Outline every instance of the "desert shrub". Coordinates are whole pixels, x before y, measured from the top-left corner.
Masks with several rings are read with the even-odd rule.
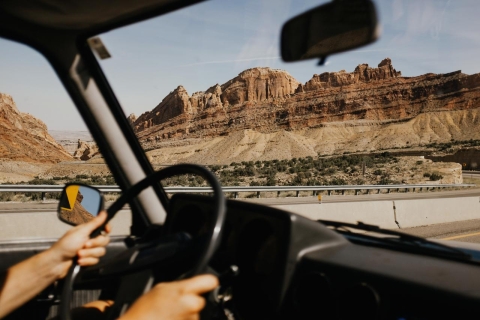
[[[347,182],[342,178],[334,178],[328,181],[328,185],[347,185]]]
[[[275,186],[277,183],[275,178],[276,177],[271,175],[267,177],[266,181],[266,185],[269,186]]]
[[[28,184],[33,185],[55,185],[57,184],[54,180],[50,179],[43,179],[36,177],[32,180],[28,181]]]
[[[365,184],[365,181],[363,179],[359,178],[358,177],[355,181],[354,179],[354,184],[357,185],[361,185]]]
[[[423,174],[423,177],[429,178],[431,175],[431,174],[427,172]]]
[[[116,182],[114,178],[112,177],[114,176],[106,176],[105,179],[105,184],[108,185],[116,185]]]
[[[336,168],[331,167],[325,170],[326,175],[327,174],[335,174],[336,172]]]
[[[437,181],[442,179],[444,177],[438,173],[432,173],[430,176],[430,180],[433,181]]]
[[[416,163],[416,165],[420,165],[424,163],[423,162],[422,160],[417,160]]]
[[[382,173],[381,179],[376,183],[379,185],[387,185],[392,183],[392,180],[390,179],[390,175],[386,173],[384,173],[383,175]]]
[[[322,182],[316,179],[312,178],[311,178],[307,180],[305,184],[308,186],[311,186],[322,185]]]
[[[383,172],[381,171],[383,170],[377,169],[372,173],[375,175],[382,175]]]
[[[210,170],[214,172],[216,172],[220,170],[221,168],[221,166],[219,165],[212,165],[211,167],[210,165]]]
[[[12,201],[14,197],[14,193],[12,192],[1,192],[0,195],[0,201],[3,202],[7,202]]]
[[[295,186],[303,185],[303,182],[301,178],[298,175],[296,176],[291,180],[290,185]]]

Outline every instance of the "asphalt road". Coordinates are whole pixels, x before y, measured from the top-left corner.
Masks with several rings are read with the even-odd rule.
[[[475,220],[469,220],[450,223],[437,224],[435,225],[401,229],[399,231],[418,236],[433,239],[453,241],[475,243],[480,243],[480,218]]]
[[[480,243],[480,219],[472,220],[418,227],[401,229],[399,231],[422,237],[442,240],[475,243]],[[480,196],[480,189],[461,189],[463,190],[441,191],[432,191],[401,193],[380,194],[360,195],[356,196],[352,195],[343,195],[322,196],[322,203],[367,201],[422,199],[454,198],[465,197]],[[37,212],[55,212],[58,204],[56,202],[38,203],[20,203],[4,202],[0,204],[0,214],[5,213],[14,213],[19,214]],[[268,198],[252,198],[243,200],[268,205],[297,204],[319,203],[318,197],[308,196],[306,197]]]

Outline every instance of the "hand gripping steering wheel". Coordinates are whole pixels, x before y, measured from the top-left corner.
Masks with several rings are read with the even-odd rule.
[[[182,174],[195,174],[204,178],[213,188],[212,217],[208,221],[208,228],[200,244],[196,243],[194,260],[188,268],[188,271],[182,274],[181,278],[191,277],[205,271],[211,258],[220,244],[220,235],[225,218],[226,208],[226,201],[219,182],[215,176],[206,167],[190,164],[180,164],[165,168],[148,176],[130,188],[107,209],[108,221],[126,204],[139,194],[143,190],[164,179]],[[82,268],[82,274],[94,274],[87,279],[92,282],[107,274],[115,274],[121,276],[125,276],[131,273],[153,268],[159,264],[171,262],[179,250],[192,244],[185,240],[189,237],[185,235],[167,235],[151,241],[140,242],[101,266]],[[60,315],[62,320],[71,320],[70,307],[74,283],[81,269],[79,265],[74,261],[65,279],[60,301]],[[116,311],[109,314],[109,319],[117,318],[122,311],[117,305]],[[148,281],[144,285],[148,290],[156,281],[150,277]],[[103,226],[93,232],[91,237],[95,237],[103,230]],[[132,260],[138,260],[138,263],[132,263]],[[191,250],[183,252],[194,252]],[[141,255],[141,259],[136,258]]]

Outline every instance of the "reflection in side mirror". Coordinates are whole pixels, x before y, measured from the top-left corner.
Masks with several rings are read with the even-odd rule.
[[[63,190],[60,199],[58,210],[58,218],[62,221],[72,225],[78,225],[89,221],[96,217],[101,210],[103,210],[104,201],[100,191],[93,187],[79,184],[68,184]]]
[[[323,60],[329,55],[355,48],[374,42],[378,36],[378,25],[375,7],[371,0],[358,0],[342,1],[336,0],[308,11],[290,20],[283,26],[281,38],[281,47],[282,59],[287,62],[316,58]]]

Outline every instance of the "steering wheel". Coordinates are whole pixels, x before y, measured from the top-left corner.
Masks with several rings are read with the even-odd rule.
[[[205,271],[211,258],[220,244],[220,235],[224,223],[226,210],[226,201],[219,182],[215,176],[206,168],[198,165],[188,164],[180,164],[171,166],[151,174],[130,188],[107,209],[108,221],[126,204],[139,194],[143,190],[157,182],[167,178],[182,174],[195,174],[204,178],[211,186],[213,193],[212,217],[208,221],[208,227],[200,244],[196,243],[195,250],[191,250],[193,242],[187,234],[168,234],[156,239],[143,242],[141,241],[104,264],[80,269],[79,265],[74,261],[64,281],[60,305],[60,315],[62,320],[71,320],[70,305],[73,292],[73,285],[81,270],[81,275],[87,275],[88,282],[97,280],[108,275],[114,275],[128,278],[129,274],[141,272],[143,270],[152,270],[157,265],[170,263],[179,256],[179,252],[184,255],[194,255],[194,260],[188,268],[188,271],[183,273],[179,278],[185,278],[193,276]],[[139,280],[138,276],[133,280],[138,287],[138,281],[143,281],[135,299],[152,286],[156,281],[155,277],[151,275]],[[125,308],[118,305],[121,295],[122,285],[119,290],[113,309],[109,315],[109,319],[117,318]],[[93,232],[91,237],[95,237],[103,230],[103,226]],[[125,294],[131,297],[133,293],[129,292]]]

